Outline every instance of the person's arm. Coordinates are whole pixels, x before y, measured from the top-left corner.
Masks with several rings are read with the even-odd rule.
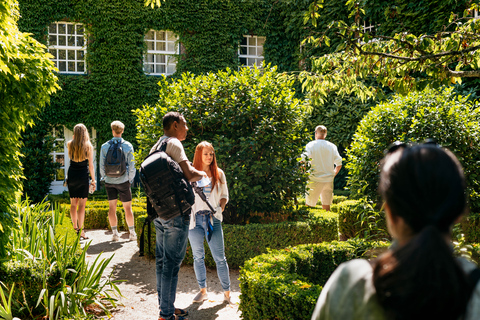
[[[93,154],[94,152],[93,147],[91,144],[89,147],[89,157],[88,155],[89,168],[90,176],[92,180],[90,184],[96,186],[95,174],[93,160]]]
[[[100,175],[102,179],[105,177],[105,170],[104,165],[105,161],[106,153],[103,146],[101,147],[100,158],[100,162],[99,167],[100,171]]]
[[[342,167],[342,165],[339,165],[335,166],[335,177],[337,175]]]
[[[187,181],[192,182],[202,179],[202,177],[207,176],[207,175],[204,171],[200,171],[196,169],[191,165],[189,161],[183,161],[179,163],[179,164],[184,174]]]
[[[132,184],[133,184],[136,172],[134,155],[134,151],[133,147],[131,147],[131,151],[127,154],[128,174],[128,179],[131,185]]]

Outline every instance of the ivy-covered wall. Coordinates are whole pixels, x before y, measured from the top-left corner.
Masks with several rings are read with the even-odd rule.
[[[19,27],[21,31],[33,33],[35,38],[46,45],[48,28],[52,22],[63,21],[84,23],[88,41],[86,59],[87,75],[59,75],[59,84],[62,90],[53,96],[50,104],[40,116],[39,124],[64,125],[71,129],[80,122],[97,130],[100,144],[111,137],[110,124],[114,120],[121,120],[127,126],[123,137],[135,144],[135,121],[132,111],[147,104],[152,105],[158,100],[158,77],[145,75],[143,71],[143,56],[146,50],[144,36],[149,29],[174,31],[182,44],[175,77],[186,70],[196,74],[238,67],[237,49],[239,41],[247,34],[265,36],[264,52],[265,62],[278,66],[278,71],[296,71],[305,64],[299,63],[306,57],[332,51],[336,46],[336,42],[330,47],[311,48],[307,45],[300,48],[301,40],[315,32],[323,32],[331,21],[340,19],[351,22],[344,0],[325,0],[320,11],[321,18],[316,28],[309,23],[304,24],[304,16],[312,0],[167,0],[159,7],[146,7],[143,0],[19,0],[21,16]],[[402,21],[404,25],[422,32],[433,32],[451,11],[461,13],[468,1],[449,1],[441,0],[419,1],[415,0],[387,2],[380,0],[368,0],[360,2],[366,9],[366,20],[375,22],[388,32],[395,31],[394,22]]]

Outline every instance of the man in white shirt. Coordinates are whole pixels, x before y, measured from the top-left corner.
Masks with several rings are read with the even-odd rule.
[[[333,200],[333,184],[334,178],[338,173],[342,166],[342,159],[338,152],[337,147],[332,143],[325,140],[327,133],[327,127],[320,125],[315,128],[315,140],[308,143],[305,152],[302,156],[310,158],[311,169],[310,176],[310,181],[307,187],[306,202],[306,206],[315,207],[319,197],[320,196],[322,204],[322,208],[329,211]]]
[[[156,232],[156,260],[157,288],[160,312],[159,320],[182,320],[188,313],[180,309],[175,309],[174,304],[178,279],[178,273],[186,252],[190,219],[190,211],[169,220],[164,220],[158,217],[154,221]],[[163,118],[164,136],[161,137],[151,150],[150,153],[160,148],[164,140],[171,137],[167,142],[167,146],[165,152],[175,161],[179,164],[187,180],[191,182],[200,180],[202,177],[207,176],[205,172],[197,170],[190,164],[186,155],[181,141],[186,139],[188,128],[185,119],[179,112],[169,112]]]

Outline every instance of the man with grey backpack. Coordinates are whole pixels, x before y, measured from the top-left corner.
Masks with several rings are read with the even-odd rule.
[[[105,183],[109,205],[109,211],[108,215],[113,234],[112,241],[119,241],[119,234],[117,228],[117,218],[116,214],[117,198],[122,202],[125,213],[125,217],[129,230],[129,240],[137,240],[134,225],[134,217],[132,209],[132,202],[131,185],[135,177],[136,170],[135,167],[134,150],[132,144],[122,138],[125,126],[121,121],[113,121],[111,124],[113,138],[102,145],[100,155],[100,174]]]

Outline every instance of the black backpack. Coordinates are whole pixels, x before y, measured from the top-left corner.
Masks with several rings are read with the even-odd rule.
[[[113,139],[108,142],[110,146],[107,153],[104,165],[105,175],[109,177],[120,177],[124,175],[126,171],[126,159],[125,155],[123,151],[122,144],[123,140],[118,141]]]
[[[165,138],[159,145],[158,149],[147,156],[140,166],[139,173],[140,180],[147,196],[147,211],[148,215],[145,220],[140,239],[140,256],[144,255],[144,229],[147,224],[149,225],[148,234],[148,242],[150,239],[150,224],[155,218],[159,217],[165,220],[169,220],[180,215],[189,214],[191,207],[194,203],[195,199],[192,186],[185,178],[182,170],[179,164],[175,161],[165,152],[168,141],[172,138]]]

